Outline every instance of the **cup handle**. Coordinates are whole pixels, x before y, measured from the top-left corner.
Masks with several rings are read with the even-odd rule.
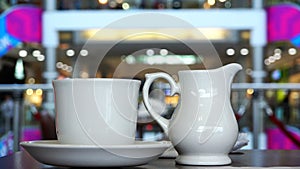
[[[168,132],[169,120],[161,116],[160,115],[160,114],[154,111],[149,101],[149,90],[151,85],[156,79],[161,78],[165,79],[169,82],[171,89],[171,96],[172,96],[177,93],[180,94],[180,89],[179,87],[174,80],[169,74],[160,72],[158,73],[145,74],[146,79],[145,83],[143,87],[143,100],[146,108],[150,114],[158,123],[162,128],[165,134],[168,136]]]

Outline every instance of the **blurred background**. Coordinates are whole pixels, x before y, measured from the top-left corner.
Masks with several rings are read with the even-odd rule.
[[[140,79],[143,83],[145,73],[168,69],[176,79],[176,71],[183,69],[205,69],[201,57],[196,55],[190,48],[181,42],[184,41],[195,47],[200,46],[209,41],[216,51],[223,65],[234,62],[240,63],[244,68],[235,78],[232,87],[231,102],[238,121],[240,132],[246,133],[250,143],[243,149],[300,149],[300,59],[299,55],[300,37],[300,0],[294,0],[83,0],[0,0],[0,157],[19,150],[18,142],[28,140],[55,139],[55,112],[54,99],[51,82],[55,79],[72,78],[77,60],[81,57],[92,58],[99,53],[104,52],[107,47],[112,46],[99,66],[96,74],[91,74],[87,71],[81,71],[76,75],[82,78],[96,77],[109,78],[131,78]],[[130,15],[144,12],[152,12],[161,13],[177,17],[194,26],[193,30],[179,27],[159,28],[147,27],[147,20],[133,25],[128,24],[119,29],[105,28],[100,35],[96,32],[115,21]],[[153,85],[151,95],[153,99],[152,103],[163,116],[169,118],[177,104],[180,96],[170,96],[169,85],[164,81],[156,81]],[[166,139],[161,129],[147,113],[140,98],[137,134],[137,139],[148,140],[159,140]],[[160,36],[159,32],[173,32],[181,41]],[[125,36],[137,32],[153,32],[157,34],[145,34],[130,39]],[[201,39],[195,35],[195,30],[201,32],[205,38]],[[122,71],[115,73],[119,69],[122,64]],[[88,41],[89,49],[84,48]]]

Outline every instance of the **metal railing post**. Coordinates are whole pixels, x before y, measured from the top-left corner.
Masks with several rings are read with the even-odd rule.
[[[265,43],[250,43],[253,47],[253,53],[252,57],[253,71],[252,78],[254,83],[263,83],[264,77],[265,77],[264,66],[263,59],[264,61],[264,53],[263,49],[266,42],[266,17],[261,20],[264,21],[260,24],[262,29],[260,33],[263,36],[259,37],[254,37],[262,40],[260,41]],[[263,143],[264,138],[264,130],[263,115],[263,111],[261,105],[260,105],[262,100],[264,99],[263,90],[258,90],[260,91],[256,91],[256,97],[253,98],[253,125],[253,148],[256,149],[264,149],[265,147],[265,143]],[[263,9],[263,1],[259,0],[253,0],[252,2],[252,6],[254,10],[259,10]]]
[[[253,113],[253,119],[252,117],[253,123],[253,148],[256,149],[264,149],[265,147],[265,143],[263,143],[264,138],[264,127],[263,116],[264,114],[261,105],[261,103],[264,99],[264,91],[260,89],[259,89],[255,91],[255,95],[256,95],[253,99],[253,105],[252,103]],[[254,83],[263,83],[263,80],[265,76],[265,74],[263,66],[263,47],[254,47],[253,50],[253,71],[252,76]]]
[[[13,126],[13,136],[14,134],[13,140],[14,140],[13,144],[13,148],[14,152],[19,151],[19,145],[21,137],[22,127],[22,121],[23,113],[21,103],[22,103],[21,98],[21,91],[14,91],[13,95],[14,97],[14,109]]]

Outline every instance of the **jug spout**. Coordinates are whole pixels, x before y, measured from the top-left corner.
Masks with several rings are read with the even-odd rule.
[[[222,67],[225,75],[226,77],[226,79],[228,79],[230,83],[231,83],[236,73],[242,69],[242,66],[240,64],[236,63],[230,63],[232,64],[228,64]]]

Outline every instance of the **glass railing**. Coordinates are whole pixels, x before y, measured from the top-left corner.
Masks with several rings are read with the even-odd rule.
[[[57,9],[62,10],[68,10],[72,9],[81,10],[92,9],[96,10],[101,9],[126,10],[137,9],[217,9],[224,8],[222,9],[239,8],[251,8],[251,1],[245,0],[201,0],[203,1],[195,0],[191,0],[187,1],[183,0],[156,0],[152,1],[146,0],[87,0],[83,1],[73,0],[58,0],[57,3]]]
[[[261,119],[263,122],[262,129],[265,140],[259,142],[265,142],[258,148],[275,149],[298,149],[297,145],[300,140],[300,113],[299,109],[300,97],[300,85],[292,83],[279,84],[275,83],[266,83],[262,84],[254,83],[233,83],[232,87],[231,102],[239,124],[240,132],[244,132],[248,134],[250,142],[246,148],[252,149],[255,141],[253,137],[258,134],[254,126],[255,122],[254,114],[261,114]],[[23,141],[45,139],[55,139],[55,131],[54,122],[55,116],[54,111],[50,112],[43,108],[43,106],[39,107],[27,101],[26,97],[28,90],[36,91],[41,90],[45,92],[53,90],[51,85],[47,84],[17,85],[14,84],[10,85],[0,85],[0,92],[10,92],[12,100],[1,103],[0,144],[0,157],[15,151],[19,150],[19,142]],[[155,139],[157,140],[166,138],[160,128],[149,115],[145,116],[139,115],[137,137],[144,140]],[[171,114],[178,101],[178,95],[173,98],[167,96],[166,103]],[[2,107],[6,102],[9,106],[12,114],[8,116]],[[258,93],[262,93],[259,102],[258,107],[253,105],[257,102]]]
[[[281,3],[294,3],[299,5],[300,3],[298,0],[236,0],[176,0],[83,0],[85,1],[77,0],[57,0],[56,3],[56,10],[99,10],[104,9],[121,10],[144,9],[197,9],[238,9],[253,8],[254,3],[259,3],[266,7],[267,6],[275,5]],[[0,11],[4,10],[13,5],[26,4],[34,5],[42,7],[46,5],[46,1],[38,0],[29,0],[25,1],[11,1],[7,2],[3,1],[0,7]]]

